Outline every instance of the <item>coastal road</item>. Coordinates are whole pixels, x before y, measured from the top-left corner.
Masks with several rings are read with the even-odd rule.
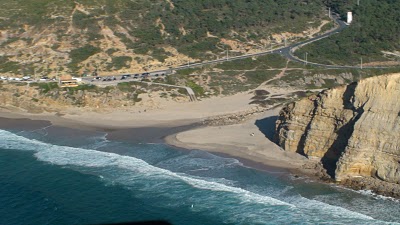
[[[148,72],[143,72],[139,73],[139,77],[147,73],[149,78],[153,78],[158,76],[161,74],[167,75],[172,73],[172,71],[180,70],[199,67],[207,65],[217,64],[229,61],[239,60],[243,59],[275,53],[280,54],[290,60],[302,63],[305,63],[305,61],[294,56],[293,53],[295,50],[303,46],[322,39],[330,36],[340,32],[348,26],[335,15],[331,16],[333,20],[338,26],[322,35],[285,47],[277,48],[272,50],[249,54],[239,55],[241,56],[235,56],[213,60],[200,62],[190,63],[173,68],[165,70],[161,70]],[[346,66],[326,65],[308,62],[308,64],[329,68],[333,68],[337,69],[342,68],[360,68],[357,66]],[[121,74],[110,76],[108,77],[114,77],[122,82],[121,77],[128,75],[135,75],[131,73]],[[83,78],[84,81],[89,82],[94,78],[92,77]]]
[[[172,74],[173,71],[199,67],[207,65],[217,64],[229,61],[239,60],[248,58],[270,54],[279,54],[288,59],[297,62],[309,65],[317,66],[326,68],[331,69],[340,69],[349,68],[356,69],[363,68],[367,69],[374,68],[389,68],[382,66],[366,66],[336,65],[332,65],[322,64],[311,62],[301,59],[294,55],[294,52],[300,48],[308,44],[312,43],[339,33],[343,30],[347,28],[348,25],[337,16],[339,15],[332,15],[332,20],[338,25],[333,29],[323,34],[307,40],[296,43],[286,47],[282,47],[274,49],[268,51],[264,51],[256,53],[242,55],[201,62],[190,63],[173,68],[169,68],[171,69],[138,73],[139,77],[144,77],[144,75],[147,74],[145,77],[150,78],[156,78],[162,75],[163,76],[167,75]],[[116,82],[127,82],[123,79],[121,80],[122,76],[130,75],[132,76],[135,74],[129,73],[125,74],[120,74],[112,76],[116,78]],[[90,82],[94,77],[88,77],[82,79],[86,82]]]
[[[202,62],[179,66],[180,67],[173,68],[173,70],[178,70],[196,67],[212,64],[222,63],[222,62],[238,60],[252,57],[265,55],[270,54],[279,54],[290,60],[302,63],[306,63],[305,60],[300,59],[293,54],[295,50],[301,47],[314,42],[328,37],[341,32],[342,30],[346,29],[348,25],[339,19],[339,17],[335,15],[332,16],[333,21],[337,24],[337,27],[319,36],[300,42],[294,44],[286,47],[277,48],[269,51],[265,51],[257,53],[248,54],[226,58],[221,59]],[[327,65],[308,62],[308,64],[330,68],[340,69],[341,68],[359,68],[359,66],[349,66]]]
[[[315,63],[306,61],[295,56],[294,53],[295,51],[304,46],[339,33],[349,26],[336,15],[332,15],[332,20],[338,25],[335,28],[323,34],[307,40],[285,47],[278,48],[268,51],[259,52],[259,53],[248,54],[215,60],[208,61],[179,66],[180,67],[173,68],[173,70],[180,70],[190,68],[198,67],[211,64],[216,64],[228,61],[238,60],[252,57],[265,55],[270,54],[279,54],[292,61],[331,69],[335,69],[352,68],[356,69],[361,68],[361,66],[339,65],[331,65]],[[374,66],[375,67],[368,66],[364,66],[365,69],[372,68],[388,68],[384,67]]]

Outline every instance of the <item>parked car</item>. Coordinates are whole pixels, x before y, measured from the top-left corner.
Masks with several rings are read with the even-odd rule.
[[[44,76],[40,78],[39,81],[46,81],[50,79],[46,76]]]

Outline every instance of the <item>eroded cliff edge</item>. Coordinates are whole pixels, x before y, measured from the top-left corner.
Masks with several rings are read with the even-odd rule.
[[[281,110],[276,127],[275,141],[286,151],[296,152],[321,163],[329,175],[337,181],[349,183],[356,181],[360,185],[364,180],[381,181],[391,184],[388,191],[396,192],[392,190],[400,185],[400,74],[393,74],[369,78],[349,85],[323,91],[318,94],[287,105]],[[379,190],[379,186],[370,188]]]

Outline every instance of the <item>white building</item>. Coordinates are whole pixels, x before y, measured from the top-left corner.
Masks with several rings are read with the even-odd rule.
[[[351,24],[351,23],[353,19],[352,12],[347,12],[347,24]]]

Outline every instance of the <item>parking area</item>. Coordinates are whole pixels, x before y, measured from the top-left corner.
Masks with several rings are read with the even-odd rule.
[[[163,78],[167,76],[167,72],[163,71],[159,72],[146,73],[136,74],[127,74],[112,76],[99,76],[88,78],[84,78],[84,80],[97,83],[102,82],[114,82],[112,83],[119,82],[125,82],[130,80],[137,81],[138,81],[146,79],[152,80],[151,79]]]

